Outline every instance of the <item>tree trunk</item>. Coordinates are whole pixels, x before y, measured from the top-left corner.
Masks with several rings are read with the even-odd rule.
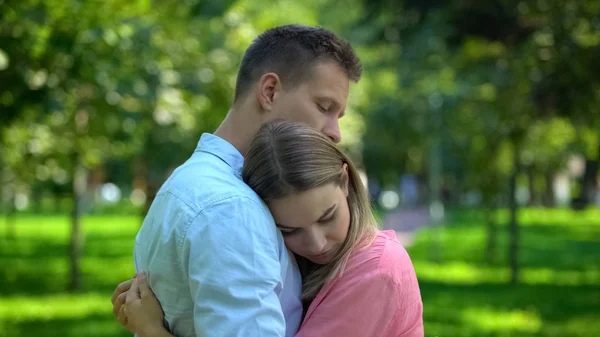
[[[580,182],[581,187],[579,196],[573,201],[574,208],[579,209],[583,209],[585,208],[595,201],[597,190],[597,183],[598,171],[600,167],[600,131],[598,137],[598,147],[595,158],[591,159],[586,157],[585,166],[585,170]]]
[[[15,213],[14,198],[14,189],[8,192],[9,196],[6,204],[4,204],[4,196],[5,190],[8,190],[8,179],[3,167],[2,147],[0,143],[0,212],[3,213],[5,212],[6,220],[6,239],[12,239],[16,236],[14,231],[16,230],[14,213]],[[0,131],[0,141],[2,140],[1,129]]]
[[[4,166],[4,160],[3,153],[4,155],[3,141],[3,137],[2,128],[0,128],[0,213],[3,213],[5,211],[4,198],[4,189],[6,184],[7,184],[5,175]]]
[[[39,185],[35,184],[34,184],[31,190],[32,191],[31,195],[32,205],[33,212],[39,214],[43,212],[43,207],[42,203],[43,197],[43,190]]]
[[[535,176],[536,171],[534,167],[535,166],[529,166],[527,170],[528,188],[530,197],[529,200],[529,205],[532,206],[537,206],[541,205],[539,195],[537,192],[535,184]]]
[[[16,216],[15,197],[16,195],[14,187],[10,192],[10,196],[8,200],[8,204],[6,206],[6,219],[7,233],[6,237],[11,240],[16,238]]]
[[[142,218],[144,218],[148,212],[153,201],[157,194],[160,187],[160,184],[152,179],[152,177],[149,177],[146,187],[146,198],[144,207],[142,211]]]
[[[61,201],[61,197],[62,195],[58,193],[54,193],[53,195],[54,205],[54,212],[57,214],[62,213]]]
[[[511,284],[517,284],[519,280],[519,267],[518,258],[519,236],[518,211],[518,204],[516,199],[517,179],[520,169],[519,150],[520,150],[518,142],[513,141],[514,146],[513,151],[513,171],[511,174],[509,182],[509,208],[510,212],[509,235],[509,263],[511,271]]]
[[[543,199],[543,205],[546,207],[550,208],[555,207],[555,195],[553,178],[554,174],[551,170],[547,170],[544,174],[545,185],[545,189]]]
[[[496,212],[496,206],[494,201],[489,201],[484,210],[485,214],[485,219],[487,236],[486,249],[486,259],[488,264],[492,265],[496,263],[497,234],[497,227],[495,214]]]
[[[16,192],[16,184],[15,177],[8,174],[8,172],[3,170],[3,168],[0,164],[0,204],[2,204],[4,197],[5,189],[8,196],[4,209],[6,217],[6,238],[11,240],[16,238],[16,208],[15,204]],[[0,156],[0,163],[2,165],[2,159]]]
[[[79,153],[74,153],[72,159],[72,168],[73,172],[72,187],[72,202],[71,225],[70,252],[70,279],[68,289],[73,292],[81,290],[81,274],[80,263],[83,250],[84,240],[81,225],[82,199],[87,187],[87,171],[81,162],[81,157]]]
[[[139,164],[136,168],[136,174],[142,177],[142,183],[138,183],[144,188],[146,196],[145,203],[141,213],[142,223],[149,210],[155,197],[164,181],[164,173],[165,167],[163,167],[162,163],[157,163],[154,157],[153,152],[156,147],[152,145],[156,143],[150,135],[147,140],[146,147]]]
[[[441,146],[439,137],[433,135],[431,142],[429,152],[429,210],[432,228],[431,233],[433,237],[431,248],[431,255],[430,259],[435,263],[441,263],[442,259],[441,244],[441,233],[443,221],[444,204],[443,203],[441,193],[441,178],[442,174],[441,151]]]

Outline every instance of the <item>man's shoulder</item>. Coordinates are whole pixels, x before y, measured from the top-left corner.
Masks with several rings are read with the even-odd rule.
[[[176,199],[185,204],[196,212],[200,212],[206,209],[220,206],[224,203],[238,203],[258,206],[262,208],[264,206],[259,196],[247,185],[242,180],[227,164],[219,160],[216,160],[208,154],[205,156],[198,156],[193,160],[189,160],[181,166],[177,168],[161,188],[158,194],[170,199]]]
[[[183,213],[189,222],[196,219],[215,220],[222,218],[233,222],[237,218],[254,218],[259,217],[269,221],[271,216],[266,205],[259,196],[240,180],[234,178],[230,181],[215,181],[206,177],[200,181],[190,182],[183,181],[172,184],[158,193],[153,203],[157,205],[155,215],[170,213]]]
[[[275,228],[272,217],[266,205],[254,191],[242,181],[227,164],[211,155],[205,156],[194,156],[184,164],[177,168],[160,189],[153,201],[140,232],[154,240],[159,237],[163,240],[170,238],[178,242],[177,246],[181,246],[186,238],[197,235],[206,235],[210,232],[245,231],[249,230],[265,234],[270,237],[275,237]]]
[[[172,185],[162,190],[155,198],[146,217],[138,235],[138,241],[154,242],[158,240],[166,242],[176,242],[176,246],[179,252],[186,242],[196,242],[215,241],[217,237],[222,238],[230,237],[233,232],[241,235],[250,233],[267,237],[271,240],[277,240],[276,229],[272,216],[263,201],[250,189],[246,190],[242,185],[234,182],[212,182],[208,184],[191,183],[177,187]],[[162,244],[158,245],[171,250]]]

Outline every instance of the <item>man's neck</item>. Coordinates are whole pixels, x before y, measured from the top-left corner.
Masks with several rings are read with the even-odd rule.
[[[243,156],[245,156],[253,139],[260,128],[260,122],[257,118],[253,118],[252,114],[244,114],[243,111],[239,111],[234,107],[232,107],[223,121],[214,133],[217,136],[232,144]]]

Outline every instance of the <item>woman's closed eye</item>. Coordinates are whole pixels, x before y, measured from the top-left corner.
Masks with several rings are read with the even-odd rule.
[[[337,212],[333,212],[331,215],[324,219],[321,219],[319,222],[319,223],[324,225],[332,223],[336,218]]]
[[[299,230],[298,228],[285,228],[279,227],[280,232],[281,230],[282,235],[287,236],[296,234],[300,231]]]

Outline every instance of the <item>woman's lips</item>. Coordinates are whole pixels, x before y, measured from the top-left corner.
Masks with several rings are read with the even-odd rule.
[[[333,250],[334,247],[331,248],[325,252],[317,255],[313,255],[308,258],[313,261],[318,263],[321,262],[327,262],[328,260],[328,258]]]

